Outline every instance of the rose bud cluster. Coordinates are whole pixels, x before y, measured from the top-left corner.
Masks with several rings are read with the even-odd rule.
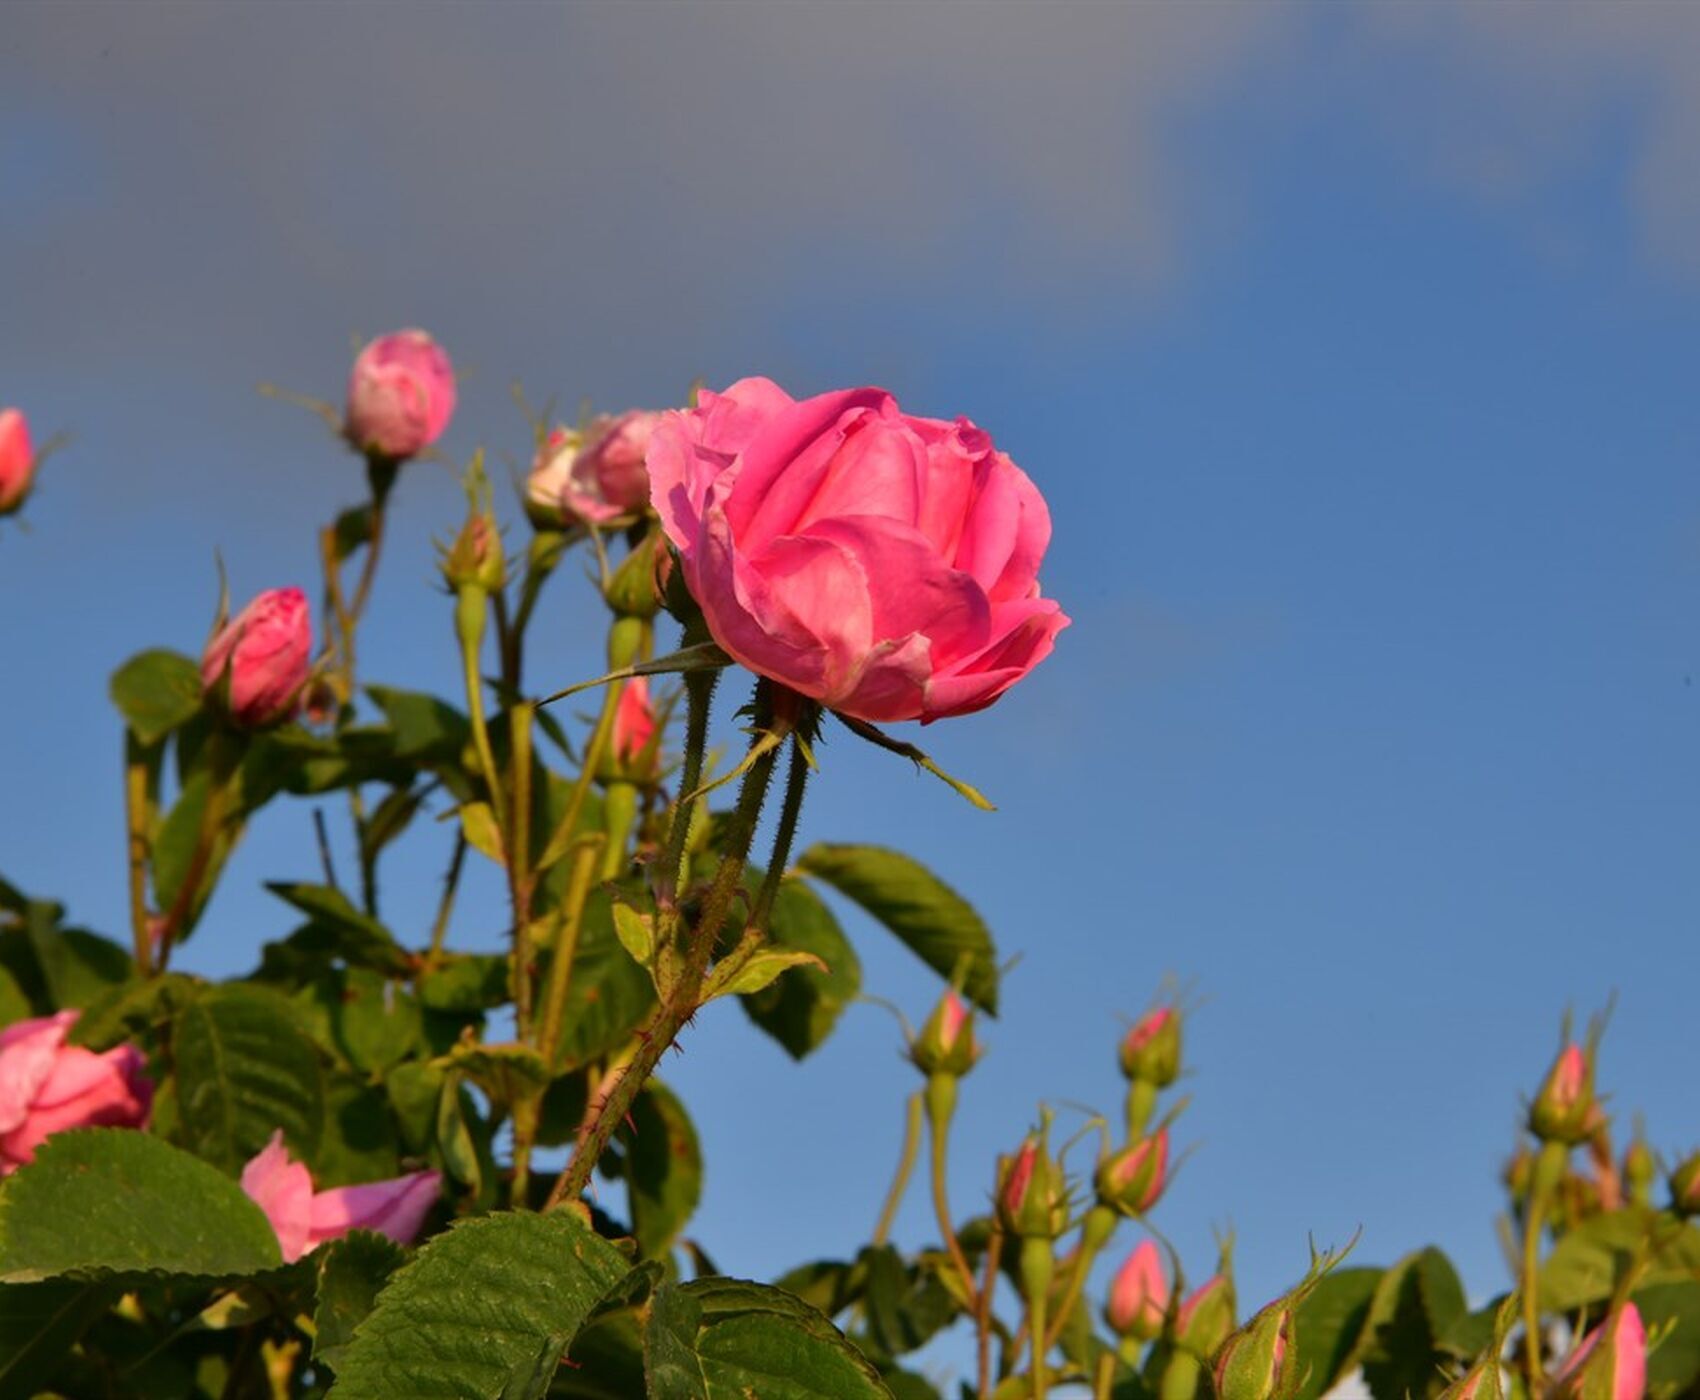
[[[442,436],[457,406],[454,371],[448,355],[424,330],[408,329],[381,336],[369,343],[357,356],[349,380],[344,430],[351,444],[365,454],[397,463],[418,455]]]
[[[667,413],[653,430],[647,457],[653,503],[714,642],[747,668],[847,716],[867,721],[933,720],[983,709],[1039,664],[1068,620],[1055,602],[1041,596],[1037,573],[1051,535],[1046,502],[1024,473],[968,419],[949,422],[903,413],[889,393],[870,387],[796,400],[770,380],[751,377],[720,393],[702,393],[695,409]]]
[[[440,1175],[431,1169],[388,1180],[315,1191],[308,1167],[291,1159],[279,1131],[244,1168],[240,1180],[242,1190],[261,1208],[276,1233],[285,1263],[291,1263],[323,1243],[358,1229],[373,1231],[404,1245],[412,1242],[439,1193]]]
[[[33,485],[37,462],[26,417],[18,408],[0,409],[0,518],[15,513],[22,505]]]
[[[0,1178],[31,1161],[42,1142],[56,1132],[85,1127],[141,1127],[147,1119],[153,1092],[141,1051],[126,1043],[101,1053],[66,1042],[79,1013],[69,1009],[50,1016],[19,1021],[0,1030]]]
[[[1642,1400],[1646,1390],[1647,1344],[1644,1323],[1634,1303],[1625,1301],[1574,1349],[1552,1377],[1546,1400]]]
[[[239,729],[262,729],[293,718],[309,681],[312,639],[307,599],[299,587],[268,590],[256,596],[237,616],[218,628],[204,650],[200,666],[203,693],[209,703]]]

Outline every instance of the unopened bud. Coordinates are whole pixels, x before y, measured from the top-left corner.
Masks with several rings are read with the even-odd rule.
[[[454,412],[457,387],[448,354],[423,330],[411,329],[384,335],[369,343],[356,358],[349,382],[345,424],[346,437],[359,451],[397,462],[417,455],[441,436]]]
[[[1634,1303],[1625,1302],[1571,1352],[1552,1377],[1546,1400],[1642,1400],[1646,1384],[1646,1335],[1642,1319]]]
[[[1139,1244],[1129,1255],[1113,1279],[1105,1308],[1105,1321],[1118,1335],[1142,1342],[1155,1339],[1162,1331],[1168,1306],[1169,1290],[1156,1244],[1148,1239]]]
[[[908,1047],[909,1058],[925,1075],[946,1074],[957,1077],[967,1074],[982,1053],[974,1038],[974,1013],[952,988],[947,990]]]
[[[30,490],[38,463],[26,418],[19,409],[8,408],[0,411],[0,518],[12,514],[21,507]]]
[[[1679,1163],[1670,1174],[1671,1210],[1684,1217],[1700,1215],[1700,1152],[1696,1152]]]
[[[270,589],[256,596],[238,615],[218,628],[203,652],[200,669],[203,694],[211,706],[239,729],[261,729],[287,721],[297,712],[310,675],[311,632],[310,611],[306,596],[299,588]]]
[[[1284,1298],[1260,1311],[1244,1328],[1231,1335],[1218,1350],[1213,1361],[1216,1400],[1277,1400],[1286,1393],[1287,1361],[1292,1348],[1293,1312]]]
[[[614,780],[642,784],[653,780],[659,765],[659,738],[657,721],[651,702],[647,678],[640,676],[625,682],[615,708],[611,732],[606,776]]]
[[[1233,1282],[1228,1260],[1224,1258],[1217,1273],[1182,1301],[1175,1318],[1174,1339],[1178,1346],[1200,1359],[1210,1358],[1233,1332],[1235,1323],[1235,1299]]]
[[[1050,1156],[1047,1139],[1048,1124],[1028,1136],[1014,1156],[1004,1160],[998,1193],[998,1208],[1007,1233],[1023,1239],[1054,1239],[1066,1229],[1068,1214],[1067,1187],[1060,1165]]]
[[[620,617],[646,619],[653,618],[661,608],[663,584],[658,572],[664,563],[670,568],[670,559],[659,531],[652,529],[628,554],[608,580],[605,597],[610,608]]]
[[[1593,1085],[1594,1071],[1592,1053],[1571,1042],[1562,1049],[1531,1106],[1529,1120],[1530,1130],[1543,1141],[1573,1146],[1586,1140],[1597,1130],[1599,1123]]]
[[[1505,1391],[1500,1359],[1497,1352],[1477,1360],[1463,1375],[1440,1393],[1436,1400],[1504,1400]]]
[[[1167,1128],[1160,1129],[1104,1160],[1097,1171],[1095,1182],[1098,1198],[1104,1204],[1125,1214],[1143,1215],[1155,1205],[1166,1186],[1169,1143]]]
[[[505,561],[500,533],[490,502],[490,491],[480,458],[475,458],[465,477],[469,508],[467,518],[452,544],[442,554],[441,567],[443,575],[451,590],[478,589],[487,594],[498,592],[505,581]]]
[[[1148,1012],[1136,1022],[1123,1039],[1120,1049],[1120,1061],[1123,1072],[1130,1080],[1145,1082],[1163,1089],[1174,1082],[1180,1073],[1181,1050],[1181,1018],[1177,1008],[1166,1005]]]
[[[582,433],[558,425],[551,430],[534,456],[525,484],[524,503],[527,516],[535,527],[541,530],[563,530],[575,520],[566,511],[564,495],[573,463],[583,444]]]

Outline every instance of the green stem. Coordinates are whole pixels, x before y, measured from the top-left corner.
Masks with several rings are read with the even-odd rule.
[[[906,1192],[917,1157],[923,1116],[924,1094],[917,1090],[907,1099],[905,1127],[897,1170],[876,1225],[871,1242],[875,1247],[885,1244],[889,1236],[897,1211]]]
[[[522,703],[509,709],[512,803],[503,837],[514,922],[513,945],[516,1022],[516,1032],[521,1042],[530,1042],[532,992],[530,935],[532,882],[529,866],[533,707]]]
[[[225,821],[229,791],[245,745],[237,736],[215,728],[206,740],[203,759],[208,773],[208,792],[190,862],[171,904],[159,921],[156,972],[165,972],[175,939],[192,925],[197,914],[197,895],[212,866]]]
[[[636,822],[639,795],[637,787],[633,783],[617,780],[609,783],[604,796],[604,822],[608,835],[600,874],[603,881],[614,881],[625,871],[629,858],[627,844]]]
[[[1107,1349],[1100,1355],[1096,1371],[1093,1394],[1094,1400],[1111,1400],[1116,1361],[1115,1353]]]
[[[1176,1347],[1171,1352],[1159,1385],[1159,1400],[1194,1400],[1198,1393],[1201,1374],[1200,1360],[1191,1353]]]
[[[1134,1079],[1130,1085],[1126,1103],[1126,1115],[1129,1143],[1135,1143],[1144,1137],[1156,1105],[1158,1092],[1156,1086],[1143,1079]]]
[[[790,858],[810,769],[804,745],[793,734],[785,790],[769,862],[746,925],[749,930],[765,932],[775,899]]]
[[[641,1049],[611,1089],[580,1136],[573,1155],[550,1194],[548,1206],[579,1196],[617,1127],[676,1035],[699,1008],[702,984],[720,934],[740,888],[749,851],[775,763],[774,751],[763,753],[745,773],[736,806],[728,822],[722,860],[688,937],[683,965],[671,993],[657,1007],[638,1034]],[[772,722],[771,683],[760,681],[756,693],[756,728],[762,731]],[[674,937],[677,930],[676,916],[659,920],[658,937]]]
[[[600,840],[591,838],[576,848],[567,886],[563,896],[558,931],[554,939],[544,1001],[543,1019],[538,1045],[546,1066],[553,1070],[570,981],[581,929],[583,912],[600,852]]]
[[[695,803],[684,800],[701,787],[713,693],[721,672],[716,670],[686,673],[684,680],[687,703],[686,741],[678,789],[681,798],[675,807],[664,850],[657,871],[658,897],[664,905],[672,902],[683,882],[682,867]],[[689,645],[694,639],[688,631],[682,641]]]
[[[933,1206],[944,1244],[962,1280],[967,1298],[974,1301],[977,1292],[974,1276],[958,1238],[948,1200],[948,1137],[957,1099],[958,1080],[955,1075],[939,1072],[929,1076],[925,1092],[925,1104],[930,1132],[930,1182]]]
[[[484,711],[482,680],[479,673],[479,655],[485,624],[487,597],[483,588],[468,585],[458,592],[456,607],[456,628],[462,655],[463,679],[475,748],[488,791],[493,815],[498,823],[502,824],[505,811],[503,791],[488,734]]]
[[[1053,1269],[1051,1242],[1041,1237],[1029,1237],[1022,1240],[1020,1251],[1020,1271],[1023,1293],[1027,1303],[1033,1400],[1045,1400],[1048,1388],[1045,1361],[1048,1350],[1047,1304]]]
[[[1525,1337],[1525,1356],[1529,1395],[1538,1395],[1542,1374],[1540,1315],[1538,1292],[1539,1250],[1545,1214],[1552,1195],[1562,1179],[1568,1157],[1568,1148],[1556,1142],[1548,1142],[1542,1145],[1533,1170],[1524,1227],[1522,1276],[1520,1280]]]
[[[524,637],[543,586],[562,556],[568,538],[563,533],[555,531],[539,531],[534,534],[530,545],[518,603],[506,635],[502,661],[503,678],[510,691],[517,694],[521,685]]]
[[[127,836],[128,892],[135,968],[138,976],[148,976],[153,958],[146,897],[149,844],[147,836],[152,799],[149,777],[150,767],[141,744],[132,731],[125,729],[125,804]]]
[[[1102,1205],[1094,1205],[1083,1220],[1074,1262],[1064,1294],[1045,1340],[1047,1349],[1056,1344],[1070,1312],[1080,1296],[1088,1273],[1092,1264],[1113,1233],[1118,1222],[1114,1211]]]
[[[435,967],[440,960],[452,912],[455,896],[467,846],[464,831],[457,831],[455,843],[433,927],[425,962],[427,968]]]

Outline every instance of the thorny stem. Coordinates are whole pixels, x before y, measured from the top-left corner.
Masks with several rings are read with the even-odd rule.
[[[905,1125],[898,1166],[873,1233],[871,1243],[876,1247],[883,1245],[888,1239],[897,1211],[906,1192],[918,1153],[924,1104],[924,1092],[917,1090],[907,1099]]]
[[[128,889],[135,965],[137,976],[147,976],[152,962],[152,941],[149,935],[146,892],[149,849],[147,834],[150,802],[149,765],[141,744],[132,731],[125,730],[125,803],[127,834]]]
[[[425,960],[427,967],[433,967],[440,960],[443,946],[449,924],[461,870],[467,846],[464,831],[457,831],[451,860],[445,876],[443,889],[433,926],[429,948]]]
[[[662,905],[670,903],[676,896],[695,803],[684,800],[700,788],[705,759],[712,696],[720,675],[719,671],[698,671],[685,674],[684,681],[687,703],[686,741],[678,789],[680,800],[675,808],[657,875],[658,894]],[[695,639],[688,632],[682,640],[687,645]]]
[[[735,808],[727,824],[724,853],[694,926],[688,930],[684,961],[675,984],[638,1033],[640,1048],[628,1068],[608,1093],[592,1121],[582,1132],[571,1159],[552,1190],[546,1209],[568,1198],[576,1199],[588,1183],[591,1174],[613,1134],[668,1047],[699,1007],[702,986],[714,948],[739,890],[753,837],[775,764],[776,753],[770,748],[756,759],[745,773]],[[760,731],[772,723],[771,683],[764,680],[757,684],[755,724]],[[666,939],[676,936],[678,915],[659,919],[658,935]]]
[[[746,925],[749,930],[765,932],[772,908],[789,861],[810,769],[805,746],[793,734],[785,789],[770,860]]]

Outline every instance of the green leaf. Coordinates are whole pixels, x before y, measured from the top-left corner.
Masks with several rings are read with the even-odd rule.
[[[862,1299],[866,1305],[871,1344],[891,1358],[916,1350],[956,1317],[958,1309],[954,1300],[932,1271],[908,1266],[894,1246],[886,1245],[865,1249],[859,1261],[867,1277]]]
[[[31,1283],[59,1277],[126,1278],[153,1273],[217,1277],[248,1275],[281,1265],[278,1241],[263,1213],[234,1182],[209,1165],[144,1132],[122,1129],[81,1129],[54,1134],[39,1148],[34,1161],[8,1178],[0,1192],[0,1283]]]
[[[1647,1394],[1654,1400],[1666,1400],[1688,1393],[1700,1377],[1700,1282],[1690,1280],[1644,1286],[1631,1295],[1650,1335],[1662,1331],[1662,1340],[1647,1356]]]
[[[312,1168],[314,1183],[320,1189],[392,1178],[400,1173],[400,1146],[395,1115],[385,1089],[349,1074],[340,1074],[327,1081],[324,1127]]]
[[[493,811],[486,801],[465,802],[459,809],[462,832],[468,845],[473,849],[499,865],[504,863],[501,833]]]
[[[1359,1351],[1364,1378],[1376,1400],[1418,1400],[1436,1393],[1445,1386],[1441,1368],[1447,1358],[1441,1342],[1468,1312],[1462,1286],[1452,1265],[1440,1251],[1431,1247],[1408,1256],[1383,1274],[1371,1298]]]
[[[312,1356],[336,1370],[341,1356],[353,1338],[357,1326],[370,1314],[382,1289],[407,1258],[407,1250],[384,1236],[358,1229],[317,1251],[318,1267],[317,1300],[313,1316],[315,1332]]]
[[[630,1270],[623,1256],[565,1211],[549,1213],[506,1212],[460,1222],[425,1245],[392,1279],[343,1351],[332,1396],[337,1400],[457,1400],[471,1396],[542,1395],[549,1378],[516,1392],[506,1389],[516,1374],[535,1383],[539,1359],[568,1345],[595,1306]]]
[[[0,965],[0,1028],[30,1017],[35,1013],[30,999],[17,979],[4,965]]]
[[[120,1291],[111,1283],[55,1281],[26,1285],[0,1285],[0,1400],[21,1400],[39,1394],[86,1329],[111,1306]]]
[[[468,1188],[475,1196],[481,1194],[483,1183],[482,1162],[468,1121],[472,1116],[470,1096],[462,1087],[459,1074],[444,1074],[436,1106],[435,1140],[448,1174]]]
[[[781,883],[769,923],[768,935],[773,944],[814,954],[824,965],[824,970],[802,967],[789,971],[765,988],[742,999],[742,1006],[752,1022],[770,1035],[795,1059],[803,1058],[826,1040],[843,1010],[861,993],[861,968],[858,958],[833,913],[805,882],[788,879]]]
[[[193,979],[176,972],[142,981],[127,981],[115,985],[89,1003],[70,1031],[68,1041],[96,1051],[106,1051],[157,1022],[169,1018],[183,1001],[195,994],[197,985]]]
[[[510,995],[509,961],[506,954],[451,954],[419,980],[420,1003],[429,1010],[449,1012],[477,1012],[505,1005]]]
[[[701,1308],[694,1343],[708,1400],[744,1400],[753,1395],[765,1400],[891,1400],[891,1394],[874,1367],[825,1316],[782,1288],[721,1278],[699,1279],[679,1289]],[[672,1395],[652,1390],[651,1400],[688,1400],[689,1390]]]
[[[293,999],[324,1045],[356,1069],[378,1075],[422,1047],[422,1033],[419,1003],[402,985],[366,968],[351,967],[325,971],[298,992]]]
[[[393,750],[397,757],[424,762],[458,763],[471,738],[470,723],[465,715],[443,701],[429,695],[380,686],[368,686],[365,691],[383,712],[393,737]]]
[[[797,862],[799,869],[833,887],[878,920],[945,979],[953,976],[960,960],[968,960],[964,995],[991,1014],[997,1013],[998,977],[995,951],[989,930],[978,914],[960,895],[912,858],[884,847],[822,843],[807,849]]]
[[[708,1387],[696,1349],[696,1339],[701,1324],[702,1308],[696,1299],[679,1287],[663,1283],[652,1299],[644,1335],[644,1370],[647,1396],[652,1400],[708,1400]]]
[[[653,1004],[655,995],[647,973],[635,964],[614,933],[610,898],[606,891],[598,888],[587,900],[563,1016],[556,1073],[577,1068],[622,1046]]]
[[[307,883],[268,882],[267,889],[309,917],[313,927],[327,935],[325,951],[350,963],[399,977],[411,975],[413,964],[411,955],[397,943],[390,931],[378,920],[358,910],[341,891],[332,887]]]
[[[62,907],[54,902],[31,900],[26,905],[22,921],[36,963],[55,1008],[85,1008],[131,977],[132,956],[113,943],[87,931],[60,927]]]
[[[1649,1209],[1631,1207],[1593,1217],[1565,1232],[1540,1269],[1538,1288],[1543,1309],[1568,1313],[1611,1296],[1623,1271],[1645,1240],[1650,1244],[1646,1282],[1662,1281],[1673,1276],[1700,1276],[1700,1230],[1691,1224],[1673,1228],[1667,1218]]]
[[[703,1001],[724,996],[758,993],[772,984],[785,972],[806,967],[824,973],[826,966],[814,953],[792,949],[757,948],[745,953],[735,953],[716,965],[703,986]]]
[[[110,684],[110,696],[136,737],[146,744],[154,743],[201,711],[200,667],[190,658],[168,650],[154,649],[134,655],[114,672]]]
[[[1368,1267],[1335,1270],[1322,1278],[1300,1304],[1295,1319],[1296,1373],[1304,1377],[1293,1400],[1315,1400],[1327,1392],[1357,1363],[1356,1348],[1368,1318],[1371,1302],[1384,1271]]]
[[[438,1064],[443,1069],[462,1074],[479,1088],[493,1104],[506,1111],[520,1099],[545,1089],[550,1077],[540,1053],[531,1047],[515,1043],[487,1044],[464,1042],[456,1045]]]
[[[621,1139],[627,1148],[624,1169],[629,1196],[632,1229],[644,1257],[663,1257],[695,1210],[701,1198],[703,1162],[699,1138],[681,1101],[668,1089],[652,1077],[633,1105],[630,1126],[621,1127]]]
[[[612,915],[615,932],[621,944],[639,966],[649,969],[654,959],[656,950],[652,916],[638,911],[624,902],[617,901],[612,904]]]
[[[287,1143],[311,1164],[315,1161],[324,1119],[324,1075],[319,1054],[289,1001],[276,991],[255,984],[233,983],[208,988],[179,1011],[174,1022],[173,1042],[180,1127],[185,1146],[233,1174],[281,1128]]]

